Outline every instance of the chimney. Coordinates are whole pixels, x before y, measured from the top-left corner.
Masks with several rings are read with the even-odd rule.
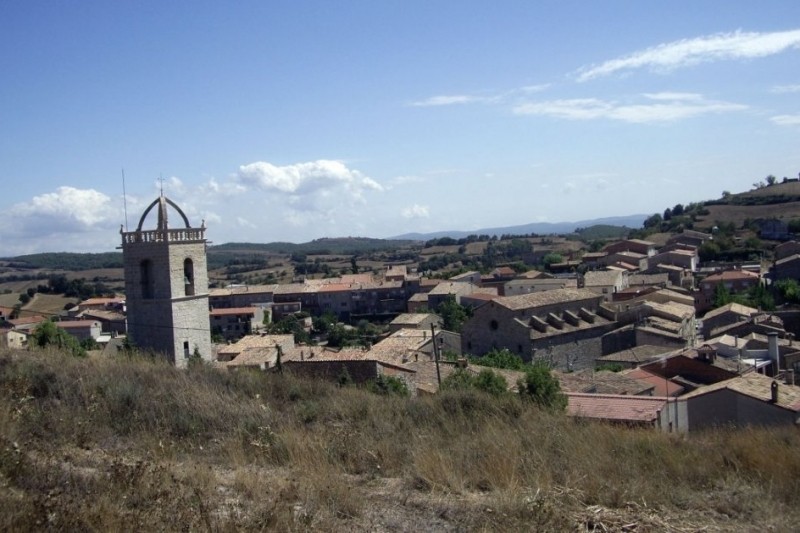
[[[771,385],[771,403],[777,403],[778,401],[778,396],[779,386],[777,381],[773,381]]]
[[[787,369],[785,372],[785,381],[787,385],[793,385],[795,384],[794,371],[793,369]]]
[[[468,364],[468,362],[466,358],[462,357],[457,359],[457,367],[463,369],[467,368]]]
[[[768,338],[768,351],[769,357],[775,366],[774,367],[774,374],[778,373],[780,369],[779,359],[778,340],[778,334],[775,332],[771,332],[767,334]]]

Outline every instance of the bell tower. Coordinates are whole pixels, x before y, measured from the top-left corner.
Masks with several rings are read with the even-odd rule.
[[[135,231],[126,232],[121,229],[124,268],[128,334],[135,346],[161,353],[178,367],[185,367],[192,356],[198,355],[205,361],[212,361],[210,334],[205,229],[204,223],[198,228],[192,228],[184,212],[162,193],[144,212]],[[167,211],[170,207],[180,216],[183,227],[169,228]],[[157,213],[156,229],[144,229],[146,219],[155,208]]]

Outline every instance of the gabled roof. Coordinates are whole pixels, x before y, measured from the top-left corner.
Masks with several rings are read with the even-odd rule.
[[[515,296],[499,297],[494,300],[494,302],[511,310],[520,310],[556,304],[583,300],[600,298],[603,297],[588,289],[563,288]]]
[[[750,280],[755,281],[761,278],[758,274],[745,270],[730,270],[711,275],[707,277],[702,281],[707,282],[714,282],[735,281]]]
[[[243,315],[243,314],[250,315],[254,315],[258,308],[252,307],[241,307],[237,308],[224,308],[214,309],[209,312],[210,316],[220,316]]]
[[[622,275],[620,271],[590,271],[585,274],[584,279],[584,287],[598,287],[614,285],[617,283]]]
[[[617,422],[642,423],[654,423],[658,418],[661,412],[667,405],[667,399],[662,397],[599,394],[567,393],[568,402],[567,413],[571,416]]]
[[[704,319],[714,318],[725,313],[731,313],[745,317],[749,317],[758,313],[757,309],[736,303],[730,303],[710,311],[704,315]]]
[[[699,388],[683,396],[682,399],[689,399],[694,398],[725,389],[765,402],[771,403],[773,382],[778,383],[778,400],[775,405],[794,412],[800,411],[800,387],[779,383],[773,378],[755,372],[752,372],[724,381]]]

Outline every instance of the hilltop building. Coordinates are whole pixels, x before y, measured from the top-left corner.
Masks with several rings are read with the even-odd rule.
[[[175,365],[181,367],[186,366],[190,357],[198,354],[203,360],[212,361],[212,354],[210,336],[205,227],[193,228],[183,211],[172,201],[162,195],[146,208],[135,231],[128,232],[121,230],[129,337],[136,346],[161,353]],[[182,220],[184,227],[170,228],[168,224],[168,207],[173,207]],[[156,208],[157,224],[155,229],[145,230],[144,225],[148,216]]]

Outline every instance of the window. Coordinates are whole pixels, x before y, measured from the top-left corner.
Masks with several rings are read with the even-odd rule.
[[[189,348],[189,342],[184,340],[183,345],[184,357],[188,359],[190,355]]]
[[[195,294],[194,276],[193,269],[193,263],[191,259],[187,258],[184,262],[184,281],[185,295],[190,296]]]
[[[489,325],[491,330],[497,330],[499,326],[497,320],[492,319],[494,320],[491,320]]]
[[[144,299],[150,299],[154,298],[153,276],[152,271],[152,260],[147,259],[140,262],[140,275],[141,297]]]

